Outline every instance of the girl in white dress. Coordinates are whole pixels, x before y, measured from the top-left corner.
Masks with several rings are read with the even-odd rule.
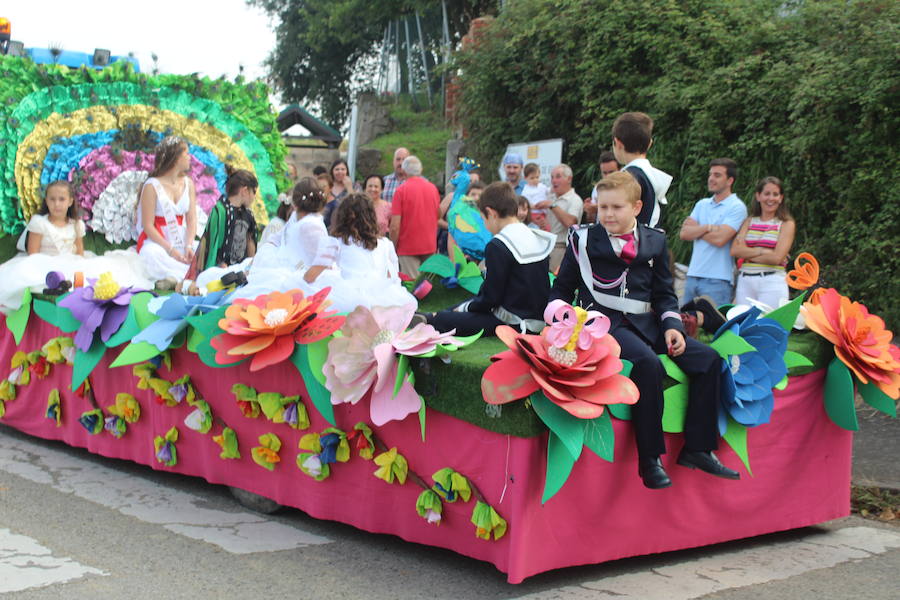
[[[292,196],[294,211],[278,236],[261,245],[250,267],[247,285],[235,291],[233,298],[252,298],[274,291],[285,291],[296,288],[307,292],[310,288],[303,283],[302,276],[316,258],[320,243],[329,237],[323,221],[322,213],[327,199],[313,178],[307,177],[301,179],[293,189]]]
[[[152,287],[152,283],[146,278],[136,253],[128,250],[110,251],[100,258],[84,250],[83,240],[85,232],[84,222],[79,217],[73,189],[68,181],[56,181],[47,186],[43,204],[38,214],[32,216],[23,235],[22,249],[28,254],[21,254],[0,265],[0,312],[7,313],[20,307],[23,291],[28,287],[34,292],[41,292],[46,286],[46,275],[52,271],[62,273],[65,279],[73,282],[75,273],[82,273],[85,278],[96,278],[105,272],[111,272],[119,285],[148,289]]]
[[[304,273],[302,279],[314,292],[331,286],[329,296],[333,308],[341,312],[349,312],[358,306],[388,306],[412,304],[417,305],[417,299],[404,288],[399,277],[398,259],[392,242],[386,237],[380,236],[375,210],[370,199],[362,193],[351,193],[343,199],[334,214],[330,237],[320,246],[312,265]]]
[[[194,240],[197,230],[196,194],[193,181],[186,174],[190,168],[190,157],[186,142],[178,137],[169,136],[163,139],[156,148],[154,169],[141,189],[137,219],[137,227],[140,234],[137,244],[138,252],[151,279],[180,281],[184,279],[194,253]]]

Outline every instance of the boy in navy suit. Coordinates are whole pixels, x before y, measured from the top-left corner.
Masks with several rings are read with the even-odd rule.
[[[673,286],[664,232],[636,222],[642,208],[640,185],[628,172],[618,172],[597,183],[598,225],[579,229],[572,233],[550,297],[572,302],[576,295],[580,307],[603,311],[611,320],[610,332],[621,346],[621,357],[633,363],[631,377],[639,389],[641,399],[631,408],[639,457],[639,473],[646,488],[657,489],[672,485],[658,457],[666,452],[662,428],[664,368],[656,354],[667,352],[690,379],[689,401],[684,426],[685,445],[678,458],[678,464],[730,479],[739,479],[739,474],[721,464],[712,452],[717,446],[717,406],[719,394],[721,359],[713,349],[684,335]]]

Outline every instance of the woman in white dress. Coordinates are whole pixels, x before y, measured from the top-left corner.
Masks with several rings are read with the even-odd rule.
[[[140,232],[137,244],[138,252],[151,279],[156,280],[172,280],[176,283],[184,279],[194,252],[194,241],[197,231],[196,194],[193,181],[186,175],[190,168],[190,156],[186,142],[178,137],[169,136],[163,139],[156,148],[154,169],[142,187],[138,209],[137,227]]]
[[[405,289],[399,277],[398,259],[392,242],[386,237],[380,236],[375,209],[369,197],[361,193],[352,193],[345,197],[335,212],[329,238],[320,246],[313,264],[303,274],[303,280],[314,292],[331,286],[328,297],[332,303],[332,307],[341,312],[349,312],[358,306],[388,306],[412,304],[417,305],[417,299]]]

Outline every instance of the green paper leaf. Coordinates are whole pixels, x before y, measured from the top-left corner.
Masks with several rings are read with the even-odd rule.
[[[807,293],[808,292],[804,291],[790,302],[768,313],[764,317],[772,319],[779,323],[786,331],[790,333],[799,313],[800,307]]]
[[[828,366],[825,383],[824,398],[825,410],[831,420],[838,426],[846,430],[855,431],[859,429],[855,406],[853,378],[851,372],[836,356]]]
[[[804,356],[796,352],[788,350],[784,355],[785,364],[788,369],[796,367],[807,366],[813,366],[812,362]]]
[[[8,328],[13,335],[16,345],[20,344],[31,313],[32,300],[32,296],[30,288],[26,288],[23,293],[22,299],[22,303],[19,309],[9,314],[6,319],[6,324]]]
[[[734,451],[741,460],[745,467],[748,473],[752,476],[752,471],[750,467],[749,461],[747,439],[747,427],[736,422],[728,416],[726,432],[722,437]]]
[[[774,387],[774,389],[779,390],[783,390],[787,388],[789,382],[789,378],[786,374]]]
[[[392,394],[392,398],[396,397],[400,390],[409,372],[409,360],[406,355],[400,354],[398,360],[397,369],[397,373]]]
[[[222,332],[218,324],[219,320],[223,319],[228,306],[223,306],[205,314],[188,317],[187,319],[191,326],[205,338],[209,340]]]
[[[458,279],[460,287],[461,287],[474,295],[478,294],[483,284],[483,279],[480,275],[479,277],[472,277],[462,278]]]
[[[160,354],[156,346],[147,342],[142,341],[135,343],[129,343],[111,364],[110,367],[116,367],[144,362]]]
[[[90,374],[99,362],[104,354],[106,347],[97,337],[93,342],[88,352],[84,352],[80,349],[76,347],[76,352],[73,365],[71,389],[74,390],[78,388]]]
[[[571,455],[574,462],[580,457],[583,448],[585,431],[583,420],[575,417],[551,401],[539,390],[530,396],[532,406],[537,414],[553,433],[557,435]]]
[[[142,329],[138,324],[137,318],[135,314],[134,296],[132,302],[129,306],[127,317],[119,328],[109,339],[105,344],[108,348],[112,348],[128,342],[138,334]]]
[[[81,324],[71,313],[68,309],[58,306],[52,302],[37,299],[33,301],[32,307],[35,313],[45,321],[67,333],[71,333],[76,331],[80,328]]]
[[[622,365],[623,363],[623,368],[621,369],[620,374],[626,377],[630,377],[631,372],[633,369],[633,363],[626,359],[621,359]]]
[[[658,356],[665,370],[666,374],[679,383],[688,383],[688,377],[683,371],[668,355],[660,354]]]
[[[311,370],[309,362],[307,345],[297,344],[291,356],[291,360],[300,373],[302,377],[311,401],[316,408],[325,420],[329,422],[332,426],[336,425],[330,393],[314,376]]]
[[[426,422],[426,408],[424,398],[420,395],[421,404],[418,413],[419,420],[421,433],[421,438],[424,443],[426,436],[425,432]]]
[[[454,274],[455,268],[450,259],[446,256],[439,254],[435,254],[426,259],[419,267],[420,272],[433,273],[441,277],[448,277]]]
[[[136,323],[141,331],[145,329],[152,323],[158,320],[158,317],[150,312],[147,305],[154,296],[149,292],[141,292],[132,297],[130,305],[130,312],[134,312]]]
[[[757,349],[745,340],[731,331],[726,330],[719,337],[708,345],[718,352],[720,356],[724,358],[733,355],[739,355],[747,352],[751,352]]]
[[[632,415],[631,412],[631,405],[623,404],[611,404],[607,406],[612,416],[620,420],[631,420]]]
[[[584,420],[584,445],[602,459],[613,462],[614,458],[615,434],[613,429],[609,411],[607,409],[601,416],[594,419]]]
[[[187,345],[188,351],[194,353],[198,353],[198,347],[206,340],[205,336],[196,329],[191,327],[189,330],[190,332],[188,336]]]
[[[332,336],[307,345],[308,354],[310,367],[313,374],[320,384],[325,385],[326,381],[324,373],[324,365],[327,359],[328,353],[328,343]]]
[[[688,393],[689,387],[687,383],[680,383],[671,386],[664,391],[664,406],[662,422],[663,431],[669,433],[681,433],[684,429],[684,423],[688,402]]]
[[[871,381],[858,386],[859,391],[864,401],[874,408],[894,418],[897,418],[896,402],[886,394]]]
[[[541,503],[545,503],[557,493],[567,480],[576,461],[572,456],[565,444],[556,434],[551,431],[548,438],[547,457],[547,464],[545,478],[545,484]]]
[[[476,263],[472,262],[467,262],[461,268],[458,277],[461,280],[465,278],[481,278],[481,271]]]

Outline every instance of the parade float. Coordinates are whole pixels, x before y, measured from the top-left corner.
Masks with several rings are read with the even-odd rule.
[[[35,436],[55,440],[99,454],[246,490],[310,514],[491,562],[513,582],[550,569],[699,546],[825,522],[849,514],[852,431],[856,429],[854,391],[875,408],[893,414],[900,383],[900,355],[882,321],[831,288],[808,289],[816,283],[814,260],[806,258],[790,275],[798,294],[791,303],[773,310],[752,309],[733,317],[708,342],[720,353],[725,393],[719,408],[720,460],[742,472],[740,481],[728,481],[676,466],[687,397],[687,379],[667,357],[664,426],[668,452],[662,459],[675,484],[662,492],[642,487],[628,410],[637,398],[614,339],[603,330],[602,318],[560,303],[547,307],[545,332],[535,337],[500,328],[498,337],[463,338],[438,333],[423,323],[411,328],[412,307],[359,308],[346,315],[329,310],[327,289],[310,297],[294,291],[230,302],[228,288],[197,298],[125,288],[108,275],[56,296],[24,292],[21,308],[7,315],[0,337],[0,423]],[[0,58],[5,83],[0,100],[0,220],[11,237],[35,209],[42,184],[60,178],[74,181],[91,230],[115,243],[128,242],[124,200],[132,201],[149,143],[172,132],[188,140],[208,203],[218,197],[224,161],[250,168],[261,181],[256,215],[262,222],[281,181],[284,150],[270,124],[275,120],[261,87],[173,76],[137,76],[124,67],[95,73],[42,68]],[[477,275],[463,263],[444,257],[430,262],[432,290],[419,308],[431,310],[452,305],[477,290]]]

